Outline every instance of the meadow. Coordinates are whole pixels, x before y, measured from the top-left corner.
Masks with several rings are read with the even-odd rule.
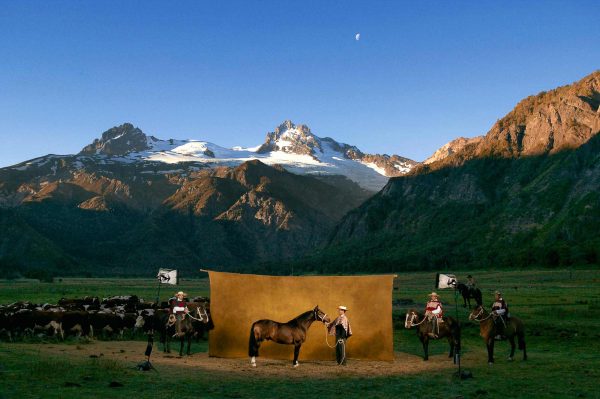
[[[512,314],[523,319],[527,328],[528,361],[522,362],[522,353],[517,349],[514,362],[508,362],[509,344],[498,341],[495,352],[496,364],[489,366],[477,323],[467,321],[468,311],[459,305],[458,314],[463,326],[462,368],[472,373],[473,378],[461,380],[454,375],[456,370],[447,357],[447,341],[433,342],[430,346],[430,361],[433,366],[423,371],[393,375],[361,375],[351,371],[359,361],[350,361],[347,373],[341,370],[335,374],[305,376],[288,366],[289,372],[274,375],[244,372],[244,365],[230,369],[209,370],[190,367],[175,360],[168,366],[158,366],[156,371],[138,372],[135,367],[144,357],[110,358],[64,355],[93,347],[94,342],[71,340],[61,344],[53,341],[0,342],[0,398],[138,397],[142,398],[189,397],[213,398],[298,397],[302,396],[379,398],[386,397],[461,398],[599,398],[597,383],[600,379],[600,270],[578,270],[474,271],[486,305],[490,303],[495,289],[503,291]],[[156,298],[156,281],[149,279],[64,279],[50,283],[42,283],[32,280],[0,280],[0,303],[4,304],[20,300],[54,303],[62,297],[101,296],[135,294],[148,300]],[[410,356],[416,367],[423,364],[421,346],[414,331],[404,329],[404,315],[407,308],[422,306],[434,283],[434,273],[400,273],[393,294],[394,344],[396,353]],[[185,280],[177,287],[192,295],[209,295],[209,281],[205,279]],[[447,314],[455,315],[454,291],[440,290]],[[205,341],[192,346],[196,357],[209,350]],[[161,299],[166,299],[173,289],[163,285]],[[457,276],[463,281],[467,275],[463,273]],[[308,362],[299,368],[312,368]],[[123,348],[132,344],[123,340]],[[49,345],[54,347],[53,351],[44,350]]]

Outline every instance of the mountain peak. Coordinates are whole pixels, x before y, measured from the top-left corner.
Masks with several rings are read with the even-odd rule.
[[[279,151],[304,155],[314,155],[315,148],[322,152],[321,140],[311,132],[310,128],[304,124],[296,125],[290,120],[286,120],[273,131],[268,133],[264,142],[256,152],[263,153],[274,151]]]
[[[101,139],[95,139],[94,142],[84,147],[80,153],[88,155],[98,154],[115,155],[124,155],[130,152],[148,150],[147,136],[139,128],[135,127],[130,123],[125,123],[119,126],[116,126],[102,133]]]

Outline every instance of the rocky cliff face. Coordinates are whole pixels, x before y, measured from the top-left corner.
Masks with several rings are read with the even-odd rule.
[[[462,151],[465,147],[470,146],[475,146],[483,140],[484,136],[476,136],[478,137],[470,138],[460,137],[451,141],[440,148],[430,157],[423,162],[425,165],[441,161],[458,152]]]
[[[430,159],[422,168],[416,168],[413,173],[421,173],[422,169],[433,170],[452,165],[457,166],[471,159],[489,157],[515,158],[548,154],[554,154],[563,150],[577,148],[589,140],[600,130],[600,71],[596,71],[577,82],[526,98],[517,104],[515,108],[504,117],[496,122],[492,128],[482,139],[476,138],[464,143],[461,148],[446,156],[435,160]]]
[[[391,179],[383,190],[345,217],[337,226],[324,256],[315,262],[336,268],[337,259],[354,259],[365,267],[380,271],[407,268],[437,269],[452,267],[552,266],[576,264],[596,264],[600,262],[600,234],[597,229],[600,218],[600,119],[600,73],[596,72],[575,84],[530,97],[522,101],[481,139],[459,142],[461,148],[450,154],[450,148],[443,150],[438,158],[417,168],[408,175]]]

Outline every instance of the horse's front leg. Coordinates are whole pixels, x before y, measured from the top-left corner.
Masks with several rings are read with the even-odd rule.
[[[189,356],[191,354],[191,350],[192,334],[188,334],[187,337],[187,355]]]
[[[185,335],[182,335],[180,338],[180,347],[179,356],[181,357],[183,354],[184,345],[185,341]]]
[[[420,337],[422,344],[424,352],[424,361],[427,361],[428,359],[428,345],[429,337],[425,334]]]
[[[455,352],[455,346],[454,339],[451,334],[448,338],[449,346],[450,344],[449,358],[453,357]]]
[[[494,337],[492,333],[492,335],[489,339],[488,337],[486,344],[487,342],[488,360],[488,364],[491,365],[494,363],[494,354],[493,356],[494,348]]]
[[[299,365],[298,360],[299,352],[301,345],[302,344],[295,344],[294,350],[294,354],[293,367],[297,367]]]

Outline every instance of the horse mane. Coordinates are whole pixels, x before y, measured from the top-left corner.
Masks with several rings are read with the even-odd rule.
[[[305,312],[304,312],[298,316],[288,321],[287,324],[291,324],[292,323],[300,321],[298,320],[303,320],[307,318],[314,313],[314,309],[312,309]]]

